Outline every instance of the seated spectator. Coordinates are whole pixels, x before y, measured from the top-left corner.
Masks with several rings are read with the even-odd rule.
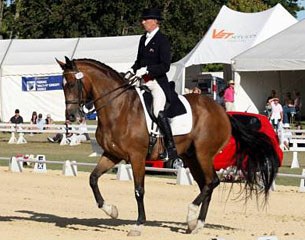
[[[79,142],[84,142],[90,140],[90,137],[88,133],[85,118],[80,118],[78,121],[79,125],[78,132],[76,133],[72,133],[68,131],[73,129],[72,128],[67,126],[71,123],[70,122],[66,122],[66,138],[71,141],[72,136],[73,137],[76,137]],[[63,137],[63,133],[57,133],[55,136],[47,138],[49,142],[56,143],[60,143]]]
[[[44,121],[43,117],[41,113],[38,114],[38,118],[36,124],[36,125],[39,130],[43,130],[45,125],[45,119]]]
[[[33,110],[32,115],[30,122],[31,124],[36,125],[37,123],[37,113],[38,112],[34,111]]]
[[[290,92],[287,92],[286,95],[284,102],[283,111],[283,124],[288,123],[289,123],[292,116],[293,115],[295,115],[296,111],[295,107],[294,106],[294,102],[293,100]]]
[[[48,129],[48,125],[50,125],[54,124],[54,120],[52,119],[50,114],[47,114],[47,116],[45,120],[45,125],[44,129]]]
[[[271,112],[270,120],[275,131],[278,131],[279,123],[282,121],[283,117],[283,110],[282,106],[279,102],[279,99],[277,98],[273,98],[269,100],[269,104],[270,103],[272,109]]]
[[[54,120],[52,119],[50,114],[47,114],[47,116],[45,120],[45,124],[48,124],[46,125],[50,124],[54,124]]]
[[[20,114],[20,113],[19,109],[16,109],[15,111],[15,115],[11,117],[9,122],[12,123],[16,124],[20,124],[23,123],[23,118]]]
[[[292,137],[292,132],[290,130],[290,126],[287,122],[286,124],[283,124],[283,126],[279,132],[278,131],[280,141],[280,145],[283,150],[289,150],[290,146],[290,140]]]

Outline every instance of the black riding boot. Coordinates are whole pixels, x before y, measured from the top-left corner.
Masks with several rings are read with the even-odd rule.
[[[164,136],[166,151],[168,152],[161,153],[161,156],[164,157],[167,155],[167,159],[163,159],[167,161],[170,160],[174,160],[178,158],[177,150],[176,149],[175,144],[172,133],[170,125],[168,119],[165,115],[163,111],[161,111],[158,116],[157,121],[161,131]]]

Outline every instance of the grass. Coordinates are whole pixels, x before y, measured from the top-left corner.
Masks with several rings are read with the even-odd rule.
[[[26,133],[25,137],[28,142],[27,144],[8,144],[10,137],[10,133],[0,133],[0,157],[5,157],[9,158],[16,155],[20,154],[24,154],[45,155],[47,160],[53,161],[57,161],[74,160],[78,162],[93,163],[97,163],[99,157],[88,157],[92,152],[92,150],[90,142],[82,143],[81,145],[73,146],[66,145],[62,146],[56,143],[49,143],[47,140],[47,134],[35,134],[32,136]],[[290,168],[293,157],[291,152],[285,152],[284,155],[283,166],[279,170],[280,173],[296,174],[301,175],[302,173],[302,168],[305,168],[305,152],[299,152],[298,157],[300,168],[296,169],[292,169]],[[300,186],[300,179],[296,178],[283,177],[279,176],[276,179],[276,185],[281,185]],[[93,167],[82,166],[78,166],[78,171],[91,171]],[[62,169],[62,165],[54,164],[48,164],[48,168],[53,169]],[[0,165],[4,166],[8,166],[8,162],[0,160]]]

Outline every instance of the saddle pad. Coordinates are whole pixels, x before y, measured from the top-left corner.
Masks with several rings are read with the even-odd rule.
[[[192,113],[191,108],[189,103],[184,96],[180,95],[179,94],[179,98],[185,107],[186,111],[186,113],[175,117],[173,118],[169,118],[170,125],[172,130],[173,136],[180,135],[188,134],[191,131],[192,127]],[[147,127],[149,133],[153,132],[157,135],[160,135],[160,132],[156,130],[158,125],[154,124],[153,130],[152,127],[152,120],[149,115],[147,111],[143,96],[144,90],[139,89],[141,88],[136,87],[136,90],[140,98],[144,111]]]

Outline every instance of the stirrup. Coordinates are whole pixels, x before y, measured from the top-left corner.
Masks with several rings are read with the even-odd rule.
[[[169,157],[169,156],[167,148],[165,151],[159,154],[159,157],[164,161],[162,162],[166,162],[178,159],[179,158],[180,158],[178,155],[177,151],[175,155],[174,153],[173,156]],[[176,150],[172,150],[173,152]]]

